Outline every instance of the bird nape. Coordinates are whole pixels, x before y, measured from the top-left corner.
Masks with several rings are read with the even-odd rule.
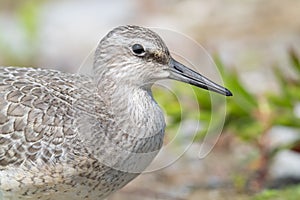
[[[165,127],[163,112],[153,98],[151,92],[151,87],[154,82],[163,79],[173,79],[187,83],[228,96],[233,95],[230,91],[181,64],[172,58],[166,45],[158,35],[149,29],[137,26],[120,26],[109,32],[100,42],[95,53],[93,75],[70,74],[48,69],[8,67],[0,67],[0,198],[8,200],[27,199],[55,200],[62,199],[103,199],[113,192],[121,188],[141,173],[151,162],[162,146]]]

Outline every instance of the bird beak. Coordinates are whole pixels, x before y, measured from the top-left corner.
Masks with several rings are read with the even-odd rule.
[[[192,70],[180,63],[175,60],[176,59],[171,58],[169,62],[169,68],[171,72],[169,76],[169,78],[183,82],[188,83],[197,87],[212,91],[222,94],[226,96],[232,96],[232,93],[227,89],[217,84],[200,74]]]

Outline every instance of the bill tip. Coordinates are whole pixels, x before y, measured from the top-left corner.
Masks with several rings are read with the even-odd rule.
[[[233,96],[232,92],[230,90],[226,89],[226,96]]]

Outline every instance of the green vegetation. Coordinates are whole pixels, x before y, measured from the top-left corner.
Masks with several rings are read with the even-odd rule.
[[[254,197],[253,196],[253,200],[298,200],[300,196],[300,186],[295,186],[280,190],[266,190],[259,194]]]
[[[248,92],[244,85],[240,82],[237,74],[230,71],[225,72],[224,67],[220,60],[216,57],[217,65],[227,86],[234,91],[235,97],[228,101],[226,122],[224,126],[224,131],[234,134],[239,138],[255,147],[260,154],[251,162],[257,162],[254,179],[250,177],[244,177],[249,181],[248,186],[250,190],[259,191],[264,188],[267,177],[268,168],[275,154],[286,149],[292,149],[299,148],[300,141],[294,141],[293,143],[277,147],[273,149],[269,148],[266,134],[273,126],[286,126],[295,129],[299,129],[300,127],[299,116],[296,116],[295,111],[296,104],[300,102],[300,64],[299,59],[294,51],[292,49],[289,54],[291,65],[296,76],[292,77],[287,76],[278,66],[273,67],[275,76],[280,88],[280,92],[269,92],[262,96],[257,96]]]
[[[233,184],[239,192],[244,190],[254,192],[262,191],[266,186],[267,177],[270,163],[276,154],[283,150],[289,149],[299,151],[300,147],[300,140],[270,149],[267,134],[273,126],[286,126],[300,131],[300,117],[296,116],[295,109],[296,105],[300,103],[300,60],[294,51],[290,49],[289,56],[294,76],[288,76],[282,69],[277,66],[273,66],[273,71],[279,87],[279,91],[269,91],[264,94],[260,95],[250,93],[241,81],[237,72],[232,70],[225,69],[225,67],[218,56],[213,57],[215,61],[223,79],[225,85],[233,92],[234,96],[228,99],[226,103],[226,118],[223,129],[223,134],[230,134],[242,141],[253,147],[256,151],[249,154],[246,162],[240,164],[244,172],[233,172]],[[170,135],[177,129],[182,118],[186,118],[186,116],[182,116],[180,112],[180,106],[174,95],[170,99],[166,99],[165,92],[155,89],[155,96],[165,109],[172,125],[167,130]],[[194,88],[195,92],[200,108],[200,116],[188,116],[191,118],[198,118],[205,127],[198,134],[195,140],[197,141],[205,135],[211,120],[212,115],[211,111],[211,98],[209,93],[200,89]],[[261,196],[257,196],[256,199],[273,199],[269,196],[275,195],[275,199],[280,197],[280,191],[266,190]],[[193,93],[184,89],[179,82],[176,86],[175,93],[192,97]],[[224,112],[221,104],[215,111]],[[215,128],[223,124],[214,124]],[[193,107],[189,112],[193,113]],[[222,112],[218,114],[222,117]]]

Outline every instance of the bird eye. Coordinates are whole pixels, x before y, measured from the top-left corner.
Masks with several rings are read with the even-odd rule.
[[[143,56],[145,54],[145,50],[143,46],[139,44],[135,44],[132,46],[132,50],[135,55],[139,56]]]

